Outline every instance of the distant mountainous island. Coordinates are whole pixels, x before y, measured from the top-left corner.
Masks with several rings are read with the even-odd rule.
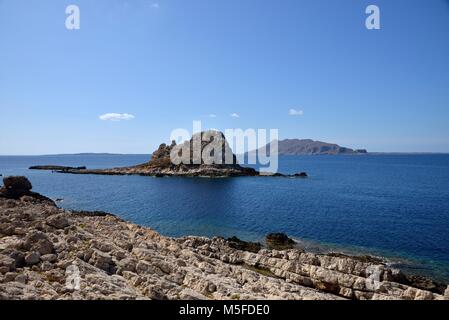
[[[353,149],[345,147],[340,146],[336,144],[319,141],[315,141],[311,139],[287,139],[278,141],[278,154],[281,155],[345,155],[366,154],[368,153],[366,149]],[[267,154],[269,152],[271,143],[266,145]],[[252,153],[256,151],[251,151]]]

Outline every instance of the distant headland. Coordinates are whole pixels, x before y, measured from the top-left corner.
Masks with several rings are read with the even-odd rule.
[[[320,141],[316,141],[311,139],[286,139],[278,141],[278,155],[346,155],[355,155],[366,154],[369,152],[365,149],[353,149],[346,147],[339,146],[338,144],[324,142]],[[267,144],[264,148],[268,153],[270,149],[271,151],[270,144],[274,142],[272,142]],[[253,153],[261,149],[248,152]]]

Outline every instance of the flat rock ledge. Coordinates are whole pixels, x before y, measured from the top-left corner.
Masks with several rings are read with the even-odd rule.
[[[401,279],[400,271],[388,268],[385,264],[345,256],[313,254],[294,249],[278,251],[250,246],[251,251],[239,250],[246,247],[234,239],[193,237],[175,238],[165,237],[150,229],[126,222],[110,214],[67,211],[39,198],[26,195],[18,199],[0,198],[0,299],[194,299],[317,299],[321,300],[348,299],[415,299],[438,300],[449,299],[449,290],[441,294],[399,283],[394,279]],[[74,273],[79,281],[79,288],[73,284]]]
[[[76,174],[108,175],[135,175],[157,177],[205,177],[210,178],[233,177],[258,176],[259,174],[256,170],[239,166],[213,165],[183,165],[167,167],[155,167],[144,164],[130,167],[126,167],[105,169],[74,169],[56,170],[57,173]]]
[[[76,170],[84,170],[88,168],[86,166],[72,167],[67,166],[51,165],[35,165],[37,166],[33,166],[29,167],[29,170],[48,170],[57,171]]]
[[[144,165],[137,165],[139,166],[104,169],[74,169],[52,170],[58,173],[75,174],[106,175],[135,175],[155,177],[192,177],[215,178],[242,177],[266,177],[299,178],[306,178],[309,176],[304,172],[292,174],[270,173],[259,172],[251,168],[238,166],[214,165],[200,165],[196,166],[192,165],[171,167],[167,168],[151,167]]]

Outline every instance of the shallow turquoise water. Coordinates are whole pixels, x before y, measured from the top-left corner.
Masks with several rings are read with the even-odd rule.
[[[336,248],[378,254],[412,261],[416,270],[449,280],[449,155],[377,155],[355,156],[306,156],[284,157],[280,158],[280,171],[287,174],[305,170],[311,176],[307,179],[301,179],[249,177],[224,179],[184,178],[157,178],[134,176],[114,176],[68,175],[27,169],[30,165],[50,164],[80,166],[85,165],[91,168],[102,168],[138,164],[148,160],[148,155],[72,155],[68,156],[12,157],[0,157],[0,173],[4,175],[25,175],[29,177],[36,191],[54,198],[64,198],[60,205],[66,208],[109,211],[123,218],[155,229],[165,235],[174,236],[190,235],[221,236],[227,237],[234,235],[247,240],[260,240],[268,232],[284,232],[291,236]]]

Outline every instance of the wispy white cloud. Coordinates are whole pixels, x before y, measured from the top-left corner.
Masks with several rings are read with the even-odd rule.
[[[100,115],[99,118],[100,120],[105,121],[112,121],[131,120],[135,118],[135,116],[134,115],[126,113],[105,113],[107,114]]]
[[[289,111],[289,115],[292,116],[303,116],[304,114],[303,110],[291,109]]]
[[[230,116],[234,118],[239,118],[240,117],[239,114],[235,113],[232,113]]]
[[[212,118],[216,118],[218,116],[215,114],[209,114],[208,117]]]
[[[151,6],[153,8],[158,9],[160,7],[159,3],[152,3]]]

